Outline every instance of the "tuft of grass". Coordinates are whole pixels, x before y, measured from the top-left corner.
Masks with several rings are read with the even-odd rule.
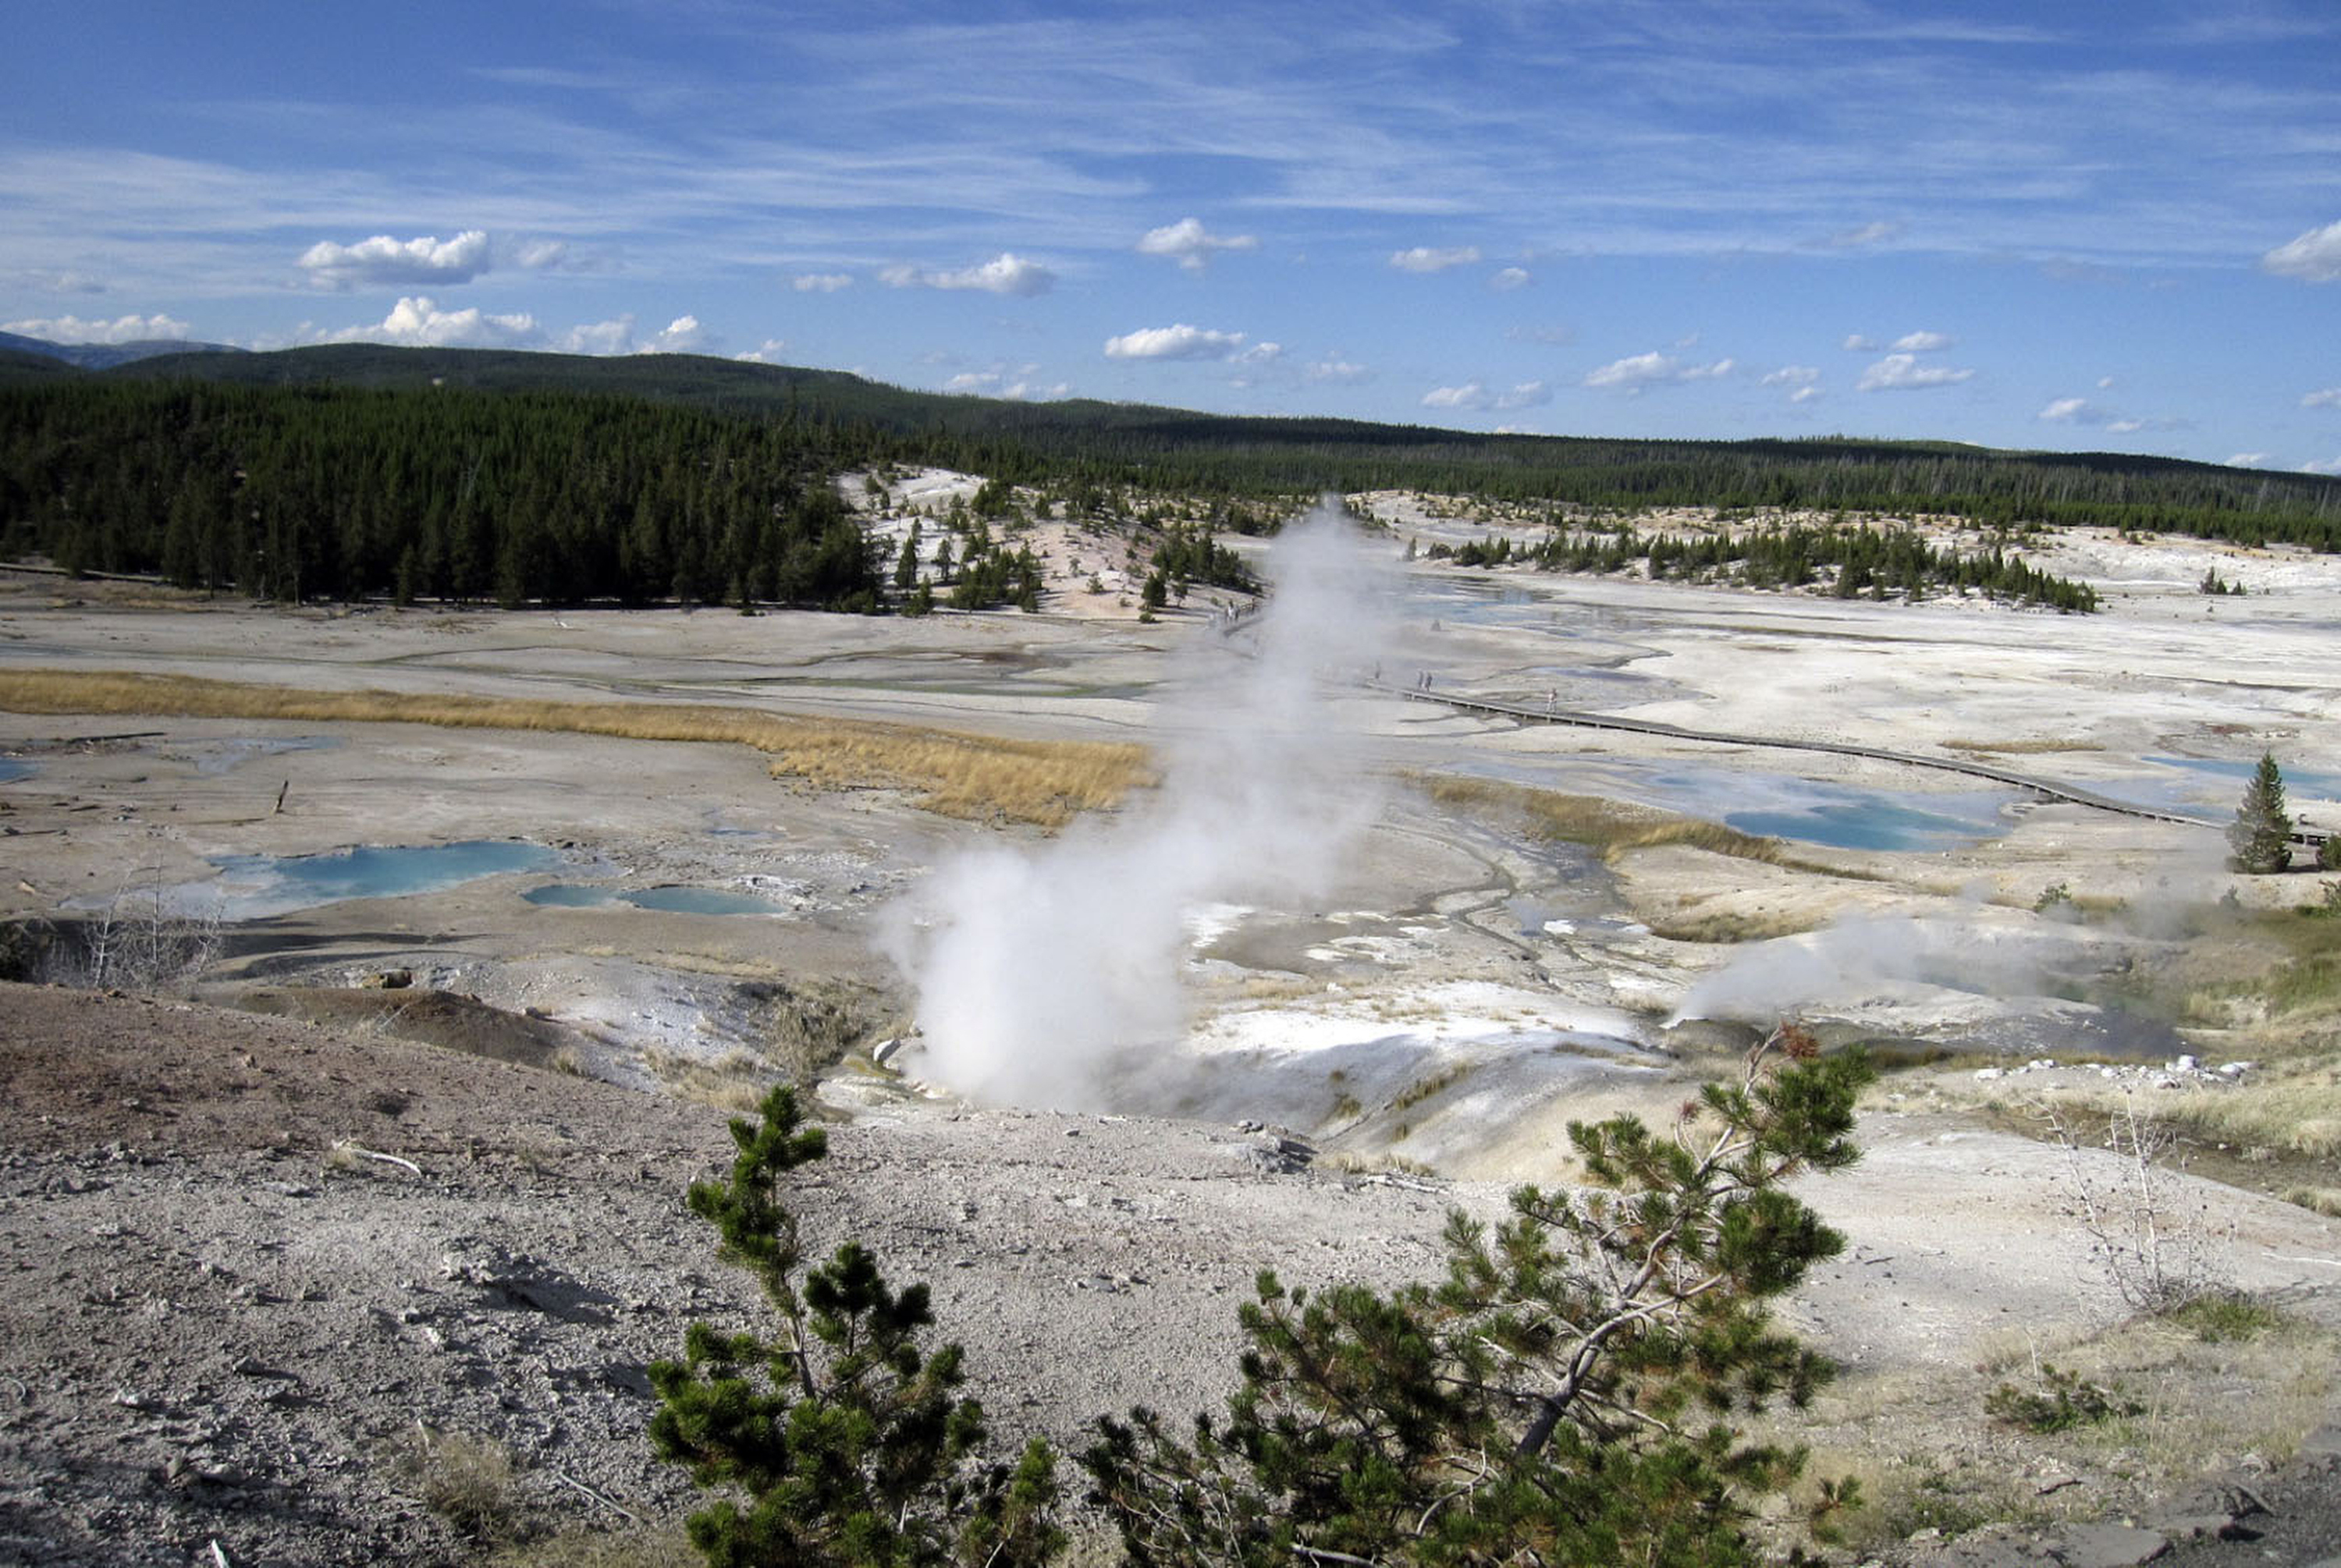
[[[1432,1166],[1421,1161],[1389,1152],[1367,1155],[1347,1150],[1337,1150],[1321,1156],[1316,1164],[1339,1174],[1367,1176],[1383,1174],[1395,1174],[1427,1179],[1436,1179],[1438,1174]]]
[[[1152,780],[1144,748],[1129,743],[1034,740],[863,720],[817,718],[712,705],[500,699],[462,694],[418,695],[381,690],[317,691],[184,676],[33,669],[0,671],[0,709],[25,713],[134,714],[326,722],[401,722],[443,727],[579,733],[633,739],[742,744],[772,756],[771,772],[822,789],[888,789],[908,791],[919,807],[943,815],[1060,827],[1081,812],[1111,807]]]
[[[399,1483],[412,1490],[426,1506],[465,1537],[477,1541],[512,1538],[519,1533],[515,1473],[509,1450],[495,1440],[435,1430],[418,1422],[391,1445],[390,1468]]]
[[[2044,738],[2037,739],[1946,739],[1940,743],[1944,749],[1976,753],[2011,755],[2026,755],[2101,751],[2106,749],[2100,744]]]
[[[2287,1189],[2282,1196],[2284,1201],[2329,1217],[2341,1218],[2341,1187],[2324,1187],[2302,1186]]]
[[[539,1540],[503,1548],[487,1559],[488,1568],[703,1568],[705,1559],[690,1540],[683,1524],[678,1523],[623,1524],[606,1532],[574,1527]]]
[[[1431,1098],[1462,1080],[1471,1071],[1469,1064],[1456,1063],[1413,1082],[1397,1095],[1386,1108],[1393,1112],[1403,1112]]]
[[[2239,1291],[2216,1291],[2197,1295],[2165,1315],[2168,1320],[2190,1331],[2196,1338],[2206,1343],[2247,1343],[2290,1322],[2284,1313]]]
[[[694,1057],[653,1047],[643,1050],[643,1064],[673,1097],[732,1115],[752,1116],[773,1086],[782,1081],[782,1076],[746,1050],[736,1050],[714,1063]]]

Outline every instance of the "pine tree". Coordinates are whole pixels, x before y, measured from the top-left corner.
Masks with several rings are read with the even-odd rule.
[[[2253,777],[2247,784],[2234,819],[2226,831],[2230,849],[2229,868],[2235,871],[2251,874],[2267,874],[2284,871],[2289,866],[2292,823],[2286,810],[2284,781],[2273,754],[2265,751]]]
[[[1037,1568],[1061,1551],[1065,1538],[1055,1523],[1054,1453],[1035,1438],[1012,1466],[983,1460],[985,1434],[980,1404],[956,1394],[964,1375],[958,1345],[926,1353],[919,1340],[931,1322],[926,1285],[892,1290],[869,1251],[850,1240],[826,1263],[805,1271],[795,1217],[776,1197],[778,1177],[826,1154],[825,1132],[803,1127],[792,1091],[780,1086],[764,1099],[758,1122],[734,1117],[730,1127],[739,1152],[729,1178],[693,1184],[687,1206],[718,1228],[722,1257],[750,1271],[779,1321],[777,1335],[726,1334],[702,1321],[687,1327],[684,1361],[655,1363],[649,1374],[662,1402],[650,1427],[660,1457],[689,1465],[695,1484],[732,1493],[690,1516],[688,1533],[709,1563],[720,1568],[785,1565],[789,1568]]]
[[[1752,1055],[1738,1083],[1708,1085],[1666,1134],[1627,1116],[1569,1133],[1598,1189],[1587,1195],[1517,1190],[1510,1221],[1492,1231],[1458,1213],[1449,1221],[1449,1278],[1385,1295],[1361,1285],[1289,1292],[1266,1273],[1244,1314],[1243,1384],[1220,1423],[1199,1417],[1190,1445],[1171,1436],[1151,1411],[1101,1422],[1101,1439],[1081,1457],[1135,1563],[1145,1565],[1613,1563],[1721,1568],[1758,1555],[1748,1530],[1753,1497],[1779,1492],[1802,1471],[1802,1451],[1746,1442],[1723,1418],[1781,1396],[1800,1404],[1831,1375],[1826,1361],[1770,1325],[1768,1305],[1843,1242],[1783,1186],[1799,1173],[1852,1164],[1853,1103],[1871,1072],[1858,1055],[1821,1058],[1808,1036],[1786,1027]],[[1821,1485],[1810,1524],[1858,1500],[1850,1482]]]

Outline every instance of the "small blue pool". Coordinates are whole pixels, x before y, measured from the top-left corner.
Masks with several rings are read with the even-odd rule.
[[[328,853],[297,857],[235,856],[214,858],[220,878],[178,889],[174,902],[217,908],[223,919],[253,919],[350,899],[399,897],[435,891],[490,876],[549,868],[562,861],[558,850],[520,840],[469,840],[440,845],[393,847],[361,846]]]
[[[786,913],[783,907],[756,894],[672,885],[626,891],[585,884],[551,883],[529,889],[522,897],[533,905],[559,908],[596,908],[618,903],[650,911],[717,916],[745,915],[772,916]]]

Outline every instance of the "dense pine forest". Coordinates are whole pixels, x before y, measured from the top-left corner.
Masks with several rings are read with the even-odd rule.
[[[344,345],[277,352],[167,354],[93,370],[16,351],[0,355],[0,555],[46,555],[71,570],[157,572],[176,582],[287,600],[377,596],[526,602],[685,600],[878,608],[898,572],[873,555],[832,481],[844,470],[878,461],[931,463],[989,476],[995,487],[1041,485],[1085,515],[1085,498],[1136,492],[1203,498],[1216,524],[1254,530],[1299,496],[1393,488],[1472,496],[1546,511],[1557,534],[1549,566],[1584,552],[1560,531],[1598,523],[1612,553],[1616,525],[1658,506],[1958,518],[1996,531],[2076,524],[2341,550],[2341,480],[2125,455],[2009,452],[1947,444],[1857,441],[1656,442],[1496,435],[1334,420],[1233,418],[1088,401],[1031,403],[911,392],[839,373],[669,354],[622,358]],[[1946,564],[1878,556],[1892,546],[1831,533],[1791,539],[1785,558],[1736,562],[1738,571],[1793,582],[1800,566],[1838,565],[1848,592],[1946,578]],[[1951,572],[1991,572],[1990,591],[2057,603],[2061,585],[2027,582],[2022,561],[2007,555]],[[1004,552],[995,573],[953,600],[1031,603],[1033,576]],[[1155,563],[1166,581],[1231,581],[1221,562]],[[1653,571],[1702,571],[1716,563],[1665,560],[1642,551]]]
[[[743,419],[636,399],[562,392],[385,392],[89,380],[0,392],[0,553],[48,555],[67,570],[159,573],[177,584],[290,600],[379,596],[523,602],[759,601],[872,608],[880,580],[860,528],[831,481],[840,459],[832,432],[787,419]]]

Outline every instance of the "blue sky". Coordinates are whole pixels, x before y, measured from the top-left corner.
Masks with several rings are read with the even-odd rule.
[[[2025,5],[1853,0],[1194,4],[762,5],[742,0],[162,5],[81,0],[13,10],[0,80],[0,328],[78,342],[163,335],[266,347],[344,339],[624,352],[667,347],[849,370],[903,386],[1566,433],[1725,438],[1847,433],[2169,455],[2341,472],[2341,8],[2328,0],[2030,0]]]

